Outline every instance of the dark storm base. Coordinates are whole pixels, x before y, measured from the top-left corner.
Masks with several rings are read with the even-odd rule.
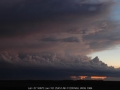
[[[7,90],[5,89],[12,90],[98,90],[98,89],[102,90],[106,90],[110,89],[115,90],[120,90],[120,81],[103,81],[97,80],[99,81],[93,80],[79,80],[75,81],[69,80],[57,80],[59,81],[55,80],[57,81],[49,80],[4,80],[0,81],[0,90]]]

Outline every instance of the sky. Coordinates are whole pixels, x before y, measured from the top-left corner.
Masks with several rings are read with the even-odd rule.
[[[95,56],[99,56],[101,60],[105,60],[103,61],[108,64],[110,66],[114,66],[116,68],[120,67],[120,64],[118,63],[119,61],[120,55],[119,57],[120,49],[120,45],[119,44],[117,45],[113,48],[111,49],[105,50],[98,52],[93,53],[87,56],[91,56],[93,59]],[[113,6],[115,7],[112,7],[112,11],[113,10],[110,15],[109,17],[113,20],[119,23],[118,24],[120,23],[120,15],[119,17],[120,11],[119,13],[120,7],[120,1],[118,0],[113,0],[117,2],[118,3]],[[117,29],[119,29],[118,27]]]
[[[107,80],[120,80],[120,64],[119,58],[120,58],[119,54],[120,50],[120,30],[119,32],[120,24],[119,10],[120,8],[120,0],[1,0],[0,3],[0,63],[0,70],[2,74],[0,74],[0,80],[14,80],[18,79],[23,80],[47,80],[70,79],[70,76],[102,76],[111,77]]]
[[[100,60],[105,60],[103,61],[109,65],[107,66],[114,66],[115,68],[119,68],[120,66],[118,62],[119,62],[119,57],[120,59],[119,52],[120,54],[120,49],[116,49],[118,50],[107,50],[99,52],[94,53],[87,56],[91,56],[93,59],[95,56],[99,56],[100,58]],[[109,57],[108,58],[108,56],[109,56]]]

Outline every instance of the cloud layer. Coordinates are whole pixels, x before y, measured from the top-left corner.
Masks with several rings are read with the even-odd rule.
[[[0,68],[2,72],[2,73],[0,76],[1,77],[0,79],[41,79],[70,79],[70,76],[76,75],[74,76],[85,75],[89,76],[92,75],[104,75],[110,77],[118,77],[120,71],[111,66],[112,67],[108,67],[104,62],[100,61],[98,57],[96,57],[93,59],[90,58],[85,56],[70,56],[69,54],[69,57],[60,57],[55,54],[49,53],[45,53],[37,55],[33,55],[17,54],[10,54],[6,52],[0,54]],[[12,75],[13,73],[13,77]],[[49,77],[48,75],[49,73]],[[57,78],[54,78],[55,77]]]
[[[96,58],[93,60],[85,55],[87,55],[94,52],[108,49],[115,46],[120,44],[119,39],[120,41],[119,32],[119,24],[110,18],[111,13],[113,12],[111,8],[115,6],[113,0],[56,0],[15,0],[10,1],[6,0],[1,0],[0,3],[0,33],[0,68],[3,73],[0,77],[5,79],[13,79],[12,74],[17,78],[21,77],[22,78],[28,78],[22,72],[22,70],[25,74],[28,70],[27,76],[29,74],[31,75],[28,79],[36,76],[38,79],[41,74],[41,78],[45,79],[49,73],[50,77],[47,77],[52,79],[56,76],[63,78],[76,74],[77,75],[82,74],[89,75],[96,74],[94,75],[100,74],[114,76],[119,73],[119,70],[114,69],[113,67],[109,67],[103,62]],[[17,73],[10,73],[13,69]],[[37,74],[37,75],[30,73],[30,71]],[[63,76],[59,73],[64,73]],[[6,77],[3,76],[6,74]],[[50,74],[51,72],[54,74]],[[16,69],[13,68],[16,67]]]

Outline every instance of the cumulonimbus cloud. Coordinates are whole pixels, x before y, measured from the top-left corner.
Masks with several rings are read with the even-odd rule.
[[[8,66],[15,70],[11,67],[18,67],[18,70],[22,71],[23,67],[28,69],[23,72],[29,71],[28,74],[30,73],[32,78],[31,70],[34,72],[37,68],[37,74],[40,75],[40,73],[46,74],[50,73],[49,66],[54,74],[53,76],[59,76],[60,73],[64,73],[67,77],[74,74],[79,75],[82,71],[82,74],[90,75],[99,73],[100,74],[115,76],[114,72],[119,74],[119,69],[118,71],[112,67],[108,67],[105,63],[97,59],[91,60],[87,55],[93,52],[107,49],[112,46],[119,44],[119,34],[117,28],[116,22],[109,18],[110,14],[112,11],[111,6],[112,8],[113,3],[111,3],[112,0],[74,0],[34,0],[36,1],[31,0],[27,0],[19,2],[19,0],[15,1],[15,0],[11,3],[6,0],[4,3],[0,2],[0,3],[4,5],[0,10],[1,13],[0,18],[1,19],[0,24],[0,51],[2,52],[6,51],[8,53],[0,53],[0,60],[1,70],[5,70],[5,73],[8,73],[9,77],[13,77],[9,73],[11,70],[6,67]],[[51,52],[48,54],[43,54],[43,52]],[[7,8],[7,3],[11,4]],[[53,71],[57,69],[57,74]],[[79,54],[81,56],[75,56]],[[19,75],[22,75],[21,71]],[[52,55],[51,53],[56,53]],[[25,54],[18,54],[23,53]],[[41,76],[42,77],[45,75]],[[17,69],[16,70],[17,73]]]
[[[42,74],[44,75],[44,74],[46,75],[43,79],[46,77],[50,79],[54,78],[51,76],[52,75],[56,77],[56,76],[58,77],[59,75],[59,79],[65,77],[69,78],[72,75],[99,75],[114,76],[118,77],[119,76],[115,74],[120,72],[116,69],[114,67],[110,67],[105,64],[104,62],[100,61],[98,57],[96,57],[93,59],[90,58],[85,56],[74,56],[64,57],[60,57],[55,54],[51,53],[47,53],[35,55],[17,54],[12,54],[5,52],[0,54],[0,69],[3,70],[3,69],[5,70],[4,72],[8,73],[12,71],[10,70],[20,70],[19,72],[17,71],[21,76],[22,74],[22,70],[23,72],[27,71],[30,75],[29,74],[28,77],[30,76],[30,79],[32,74],[33,73],[35,69],[37,74],[38,72],[38,75],[41,75],[33,79],[41,78]],[[11,74],[8,74],[8,79],[11,79],[11,76],[9,76]],[[25,78],[25,76],[22,76],[18,79],[22,78]],[[48,74],[49,72],[50,76],[47,77],[47,72]],[[57,73],[62,73],[62,75],[61,76]],[[50,74],[50,71],[48,70],[51,70],[52,74]],[[30,69],[32,73],[29,72],[30,71]],[[4,64],[4,66],[1,65]],[[2,74],[1,77],[3,77]],[[17,77],[13,78],[16,79],[16,78]],[[114,75],[113,73],[114,71]]]

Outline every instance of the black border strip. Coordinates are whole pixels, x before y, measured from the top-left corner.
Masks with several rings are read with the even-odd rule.
[[[70,80],[56,81],[48,80],[50,81],[44,80],[4,80],[0,81],[0,90],[7,90],[5,89],[13,90],[17,90],[15,89],[20,90],[64,90],[62,89],[67,90],[96,90],[100,89],[105,90],[103,89],[107,90],[109,89],[116,90],[120,90],[120,81],[85,81],[87,80],[83,81],[74,81]],[[77,89],[78,88],[80,89]]]

